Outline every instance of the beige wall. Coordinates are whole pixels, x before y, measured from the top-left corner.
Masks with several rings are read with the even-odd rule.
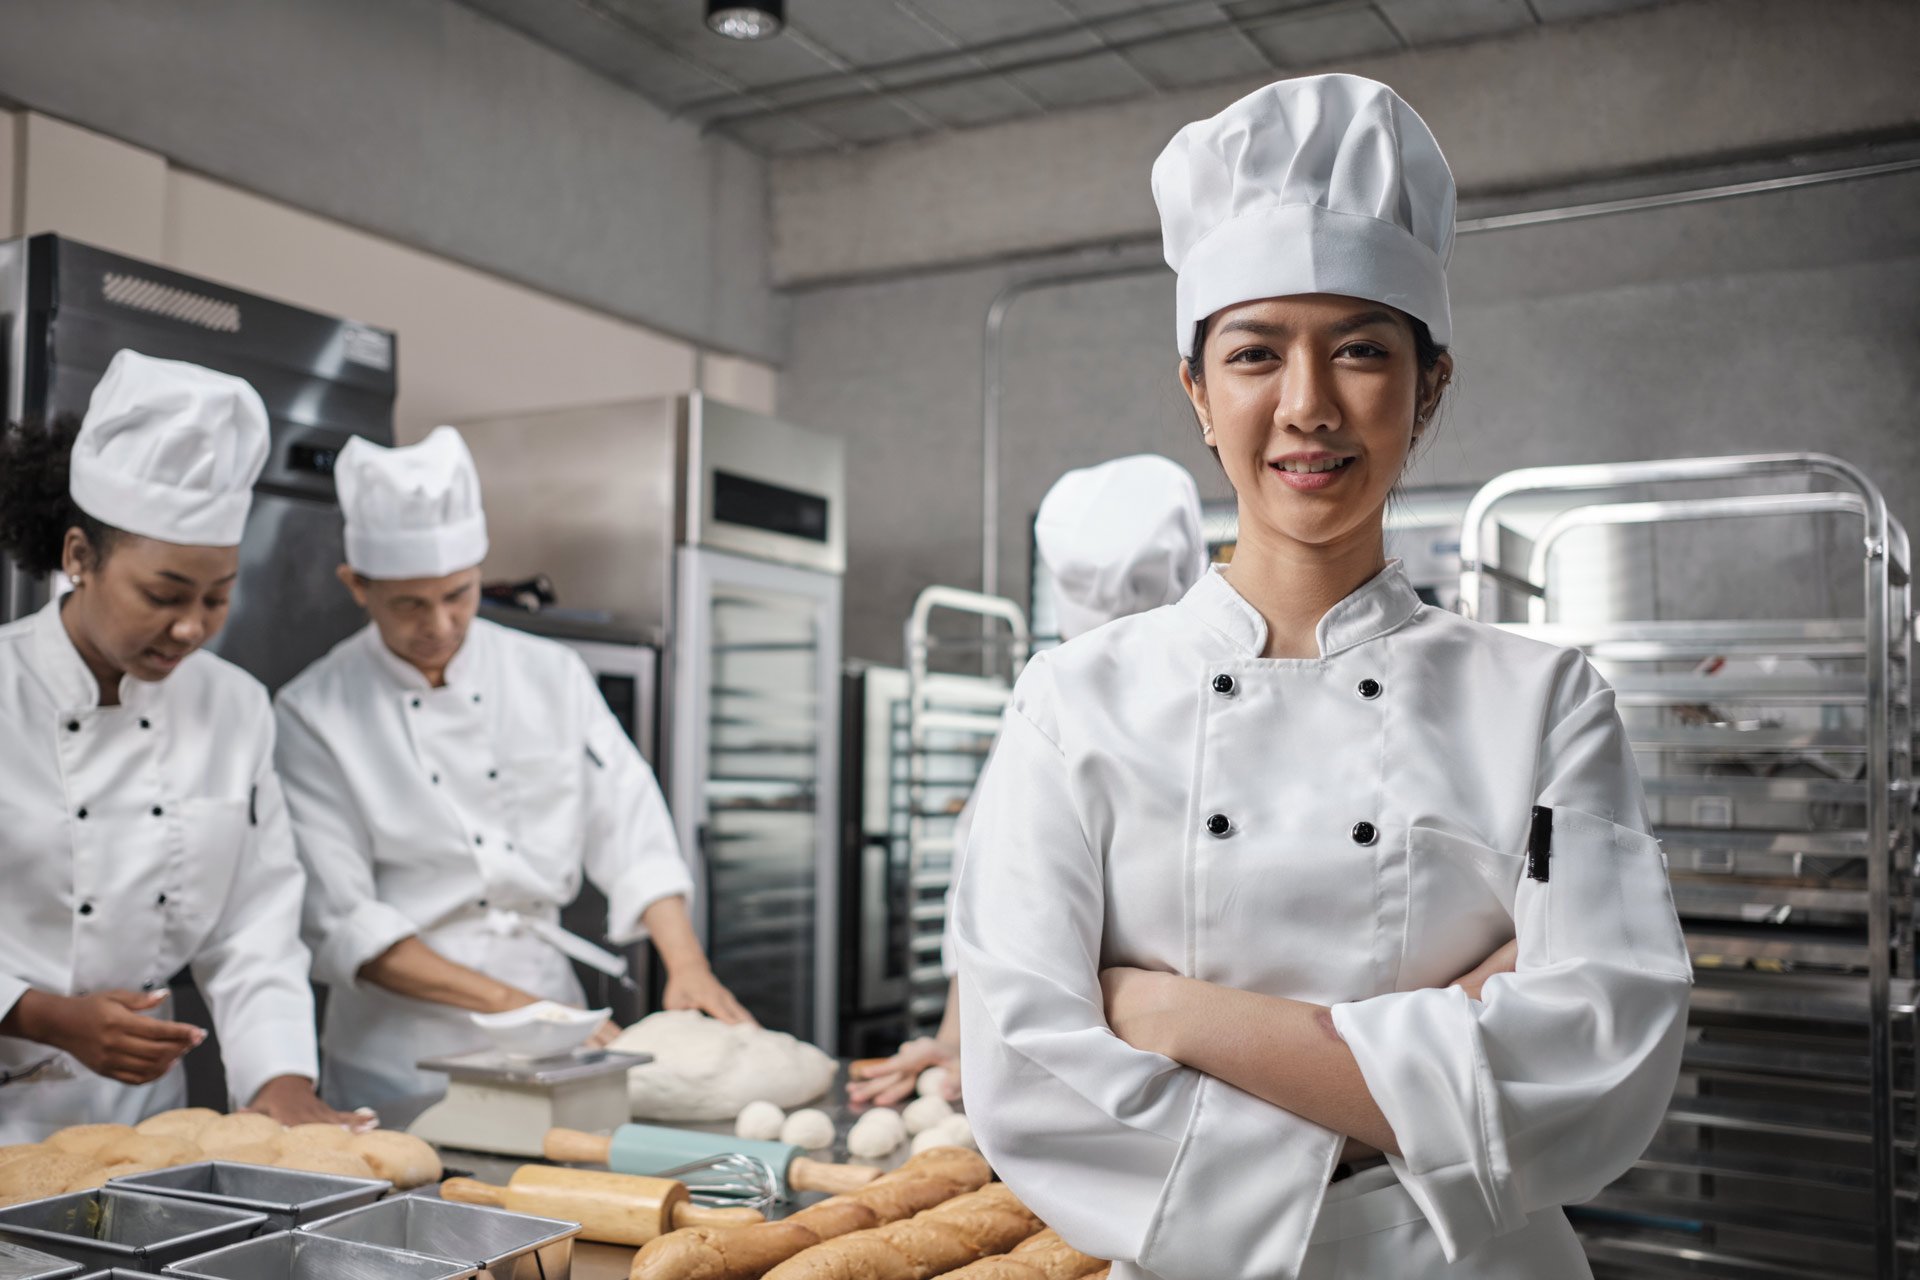
[[[680,392],[699,384],[720,399],[772,413],[778,380],[771,366],[734,357],[706,356],[689,343],[169,165],[162,156],[35,113],[18,114],[11,160],[0,150],[0,171],[15,188],[24,219],[17,233],[52,231],[241,289],[396,331],[401,382],[395,425],[401,441],[416,440],[439,422]]]
[[[0,240],[17,236],[18,211],[15,206],[17,186],[15,176],[16,130],[19,126],[19,117],[14,113],[0,110]]]

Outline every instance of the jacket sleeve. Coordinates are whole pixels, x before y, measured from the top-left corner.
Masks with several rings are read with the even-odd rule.
[[[1553,810],[1551,850],[1545,882],[1528,877],[1519,858],[1512,905],[1519,953],[1515,973],[1493,976],[1476,1002],[1456,987],[1399,992],[1334,1007],[1333,1018],[1403,1149],[1390,1163],[1435,1230],[1450,1261],[1486,1239],[1519,1228],[1535,1210],[1588,1200],[1638,1159],[1660,1123],[1678,1073],[1691,979],[1689,957],[1671,897],[1664,857],[1650,830],[1635,764],[1609,688],[1583,659],[1562,676],[1537,766],[1537,804]]]
[[[246,844],[215,928],[189,967],[207,998],[219,1036],[230,1094],[235,1105],[247,1105],[265,1082],[286,1074],[318,1081],[315,1011],[310,983],[311,957],[301,940],[300,925],[305,882],[296,853],[280,782],[275,771],[273,714],[262,690],[257,709],[260,743]]]
[[[1164,1280],[1215,1280],[1224,1275],[1295,1276],[1341,1141],[1337,1135],[1160,1055],[1138,1050],[1115,1036],[1106,1024],[1099,977],[1106,903],[1103,858],[1086,837],[1064,756],[1015,698],[985,780],[958,894],[956,937],[961,972],[963,1074],[976,1135],[996,1170],[1035,1212],[1082,1252],[1136,1264]],[[1045,664],[1036,662],[1021,679],[1030,688]]]
[[[583,700],[587,755],[586,779],[587,817],[585,831],[586,873],[608,898],[608,940],[618,946],[646,937],[640,918],[654,903],[678,895],[691,901],[695,887],[655,775],[606,703],[586,666],[576,659],[573,697]]]
[[[361,967],[419,929],[412,919],[377,896],[373,842],[360,817],[358,804],[330,747],[283,696],[277,707],[278,738],[276,756],[296,849],[309,881],[302,928],[314,955],[315,979],[330,985],[354,986]]]

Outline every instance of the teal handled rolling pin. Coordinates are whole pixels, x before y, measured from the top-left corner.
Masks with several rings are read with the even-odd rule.
[[[860,1189],[880,1175],[877,1168],[829,1163],[808,1158],[803,1148],[785,1143],[741,1139],[733,1136],[638,1124],[621,1125],[611,1137],[562,1128],[548,1130],[542,1148],[548,1160],[571,1164],[603,1164],[620,1173],[654,1176],[715,1155],[739,1153],[766,1161],[779,1181],[783,1195],[805,1192],[847,1193]]]

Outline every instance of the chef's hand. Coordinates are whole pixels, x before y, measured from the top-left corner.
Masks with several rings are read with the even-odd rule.
[[[367,1131],[377,1127],[378,1118],[368,1113],[353,1113],[337,1111],[323,1103],[315,1093],[312,1081],[302,1076],[286,1075],[271,1079],[259,1089],[245,1111],[264,1114],[286,1126],[313,1123],[339,1125],[355,1132]]]
[[[1118,967],[1101,970],[1100,978],[1108,1026],[1116,1036],[1135,1048],[1177,1058],[1176,1044],[1182,1006],[1178,990],[1187,980],[1176,974],[1132,968]]]
[[[1495,974],[1515,972],[1517,960],[1517,940],[1508,942],[1487,957],[1482,963],[1453,981],[1449,986],[1462,988],[1470,998],[1477,1001],[1482,998],[1482,989],[1486,981]]]
[[[608,1048],[621,1032],[621,1028],[611,1018],[601,1024],[587,1042],[587,1047],[597,1049]]]
[[[759,1025],[708,967],[683,966],[679,969],[670,971],[663,995],[663,1008],[667,1010],[697,1010],[728,1024]]]
[[[207,1031],[194,1025],[157,1019],[146,1015],[164,1001],[167,993],[111,990],[80,996],[62,996],[29,989],[10,1011],[0,1031],[62,1049],[98,1075],[129,1085],[142,1085],[158,1079],[183,1055],[206,1040]]]
[[[854,1064],[847,1089],[849,1101],[856,1105],[893,1106],[913,1096],[920,1075],[931,1068],[944,1067],[949,1073],[943,1095],[947,1102],[957,1102],[960,1097],[960,1061],[957,1046],[936,1038],[922,1037],[907,1042],[890,1058]]]

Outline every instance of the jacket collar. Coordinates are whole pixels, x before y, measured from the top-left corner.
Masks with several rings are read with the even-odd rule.
[[[402,690],[417,691],[432,689],[426,678],[413,664],[388,649],[375,624],[369,622],[362,632],[362,641],[376,668]],[[475,618],[460,648],[449,663],[444,675],[446,689],[471,689],[479,683],[482,664],[481,649],[485,645],[486,620]]]
[[[81,711],[94,709],[100,706],[99,684],[75,645],[61,618],[61,597],[51,601],[35,615],[33,626],[33,645],[39,673],[63,711]],[[149,706],[161,687],[123,674],[119,686],[120,706],[133,708]]]
[[[1318,622],[1315,635],[1323,658],[1383,636],[1405,624],[1423,605],[1405,576],[1402,561],[1393,559],[1378,574],[1336,604]],[[1222,571],[1225,566],[1216,565],[1190,590],[1177,607],[1189,611],[1230,640],[1239,649],[1256,658],[1264,652],[1268,628],[1262,615],[1229,583]]]

